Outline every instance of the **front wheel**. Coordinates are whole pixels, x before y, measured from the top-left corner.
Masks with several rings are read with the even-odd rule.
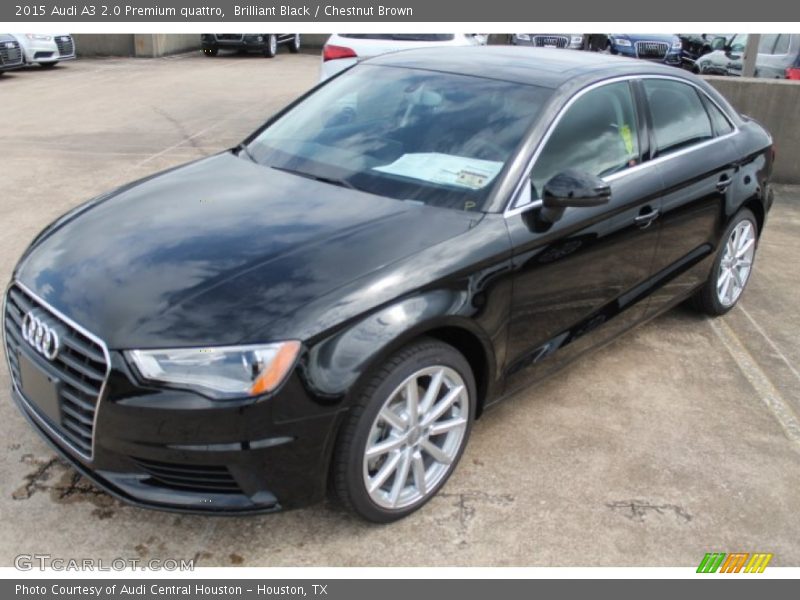
[[[714,262],[709,278],[693,299],[695,304],[701,311],[713,316],[723,315],[732,309],[740,298],[750,278],[758,241],[758,225],[754,215],[749,209],[741,209],[733,219],[722,238],[722,245]]]
[[[435,495],[452,473],[466,446],[475,412],[476,392],[474,377],[466,359],[453,347],[438,341],[426,339],[408,346],[396,354],[369,380],[343,426],[333,463],[333,481],[336,492],[345,505],[362,517],[373,522],[386,523],[402,518],[419,509]]]
[[[266,44],[264,48],[263,53],[266,58],[273,58],[277,53],[277,49],[278,43],[276,34],[269,34],[266,40]]]
[[[300,33],[295,34],[293,39],[289,46],[290,53],[299,53],[301,48],[301,44]]]

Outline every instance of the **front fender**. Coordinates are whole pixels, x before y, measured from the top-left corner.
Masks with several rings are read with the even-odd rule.
[[[472,317],[476,310],[467,291],[454,289],[440,289],[403,299],[368,316],[310,348],[304,370],[307,384],[317,396],[331,398],[342,398],[358,381],[361,376],[370,372],[372,367],[381,363],[397,350],[412,340],[434,330],[444,328],[461,330],[475,339],[481,344],[486,361],[488,380],[493,382],[496,366],[493,345],[488,335]]]

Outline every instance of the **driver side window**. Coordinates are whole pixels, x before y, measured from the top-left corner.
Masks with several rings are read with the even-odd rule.
[[[637,119],[629,82],[625,81],[606,85],[592,90],[582,95],[569,107],[555,127],[536,161],[531,174],[532,188],[532,198],[541,198],[543,187],[552,177],[568,169],[576,169],[600,177],[604,177],[636,165],[640,160]]]

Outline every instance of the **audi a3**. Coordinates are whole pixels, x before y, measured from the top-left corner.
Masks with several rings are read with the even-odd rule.
[[[712,317],[729,312],[744,292],[772,198],[769,180],[774,156],[771,137],[758,123],[740,114],[705,81],[667,66],[606,55],[527,48],[470,48],[402,51],[369,59],[316,87],[281,111],[235,148],[122,186],[79,206],[43,229],[20,258],[5,296],[4,341],[15,401],[34,429],[85,476],[126,502],[164,510],[243,514],[304,506],[331,494],[365,519],[387,523],[419,509],[447,482],[465,449],[475,419],[502,399],[535,383],[590,350],[688,299]]]

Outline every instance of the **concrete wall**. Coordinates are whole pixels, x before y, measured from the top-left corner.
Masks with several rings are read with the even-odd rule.
[[[200,48],[200,34],[134,34],[134,48],[135,56],[140,57],[157,57],[195,50]]]
[[[800,184],[800,82],[786,80],[730,77],[707,77],[708,82],[724,95],[738,111],[757,120],[769,130],[774,138],[776,150],[776,161],[773,176],[774,182],[783,183]]]
[[[155,57],[190,51],[200,48],[200,34],[74,34],[76,45],[79,56],[122,56]],[[317,49],[322,47],[330,34],[302,34],[302,45],[308,49]]]
[[[75,43],[78,56],[134,56],[134,36],[130,34],[74,34]]]

